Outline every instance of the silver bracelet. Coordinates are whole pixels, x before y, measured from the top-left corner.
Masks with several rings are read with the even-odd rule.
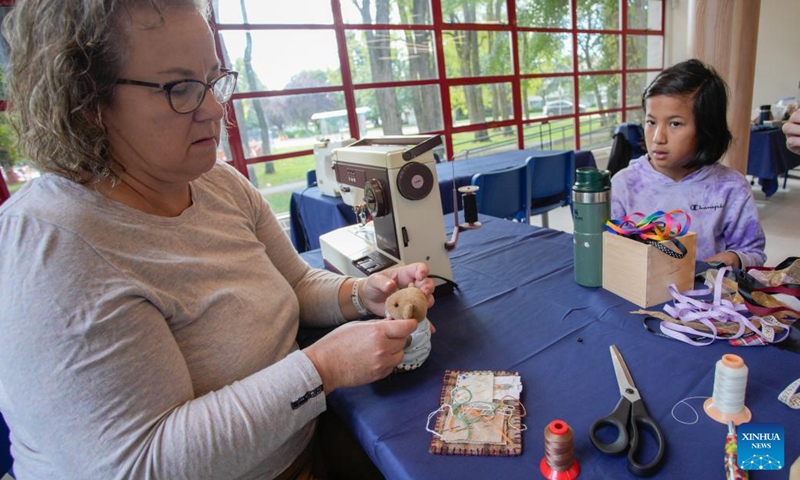
[[[371,315],[371,312],[365,307],[360,298],[358,293],[358,289],[359,285],[363,279],[356,279],[353,284],[353,287],[351,293],[351,300],[354,307],[358,313],[361,317],[365,317]]]

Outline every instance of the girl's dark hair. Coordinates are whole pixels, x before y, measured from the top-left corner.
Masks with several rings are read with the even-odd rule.
[[[713,68],[696,59],[690,59],[663,70],[644,91],[642,98],[642,106],[645,111],[646,99],[661,95],[672,96],[686,96],[692,98],[697,140],[697,151],[694,159],[685,168],[692,168],[710,165],[719,161],[727,150],[732,140],[732,135],[728,127],[727,120],[728,86]]]

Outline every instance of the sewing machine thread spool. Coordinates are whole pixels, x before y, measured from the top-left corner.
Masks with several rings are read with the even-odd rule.
[[[573,431],[567,423],[561,420],[553,420],[544,428],[544,443],[545,455],[540,464],[540,470],[544,477],[553,480],[571,480],[577,478],[580,472],[580,468],[578,463],[574,458],[574,436]]]
[[[466,186],[458,187],[458,191],[462,193],[462,202],[464,213],[464,217],[465,223],[460,225],[463,228],[474,228],[481,225],[478,220],[477,201],[477,197],[474,193],[478,191],[479,187],[470,185]]]
[[[747,380],[748,370],[742,358],[734,354],[726,354],[716,363],[715,378],[712,397],[704,402],[704,410],[711,418],[720,423],[727,424],[729,420],[737,425],[751,421],[751,412],[744,404],[744,400]]]

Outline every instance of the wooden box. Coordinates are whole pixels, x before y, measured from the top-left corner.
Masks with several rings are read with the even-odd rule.
[[[694,285],[696,250],[696,234],[692,231],[678,238],[687,249],[687,253],[683,259],[674,258],[660,251],[656,247],[608,232],[603,232],[602,284],[603,288],[622,297],[643,308],[662,303],[672,299],[668,289],[669,284],[675,283],[679,291],[690,290]],[[662,243],[675,249],[670,240]]]

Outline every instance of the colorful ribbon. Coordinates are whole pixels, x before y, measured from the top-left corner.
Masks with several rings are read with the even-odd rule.
[[[632,213],[621,219],[611,219],[606,222],[605,229],[610,232],[625,236],[637,236],[643,240],[661,241],[687,234],[691,224],[690,216],[682,210],[677,209],[668,212],[658,211],[646,216],[639,212]],[[683,215],[685,221],[681,224],[673,216]]]
[[[729,433],[726,438],[725,449],[725,466],[726,480],[748,480],[748,473],[742,470],[738,465],[738,453],[737,436],[733,422],[734,421],[729,421]]]

